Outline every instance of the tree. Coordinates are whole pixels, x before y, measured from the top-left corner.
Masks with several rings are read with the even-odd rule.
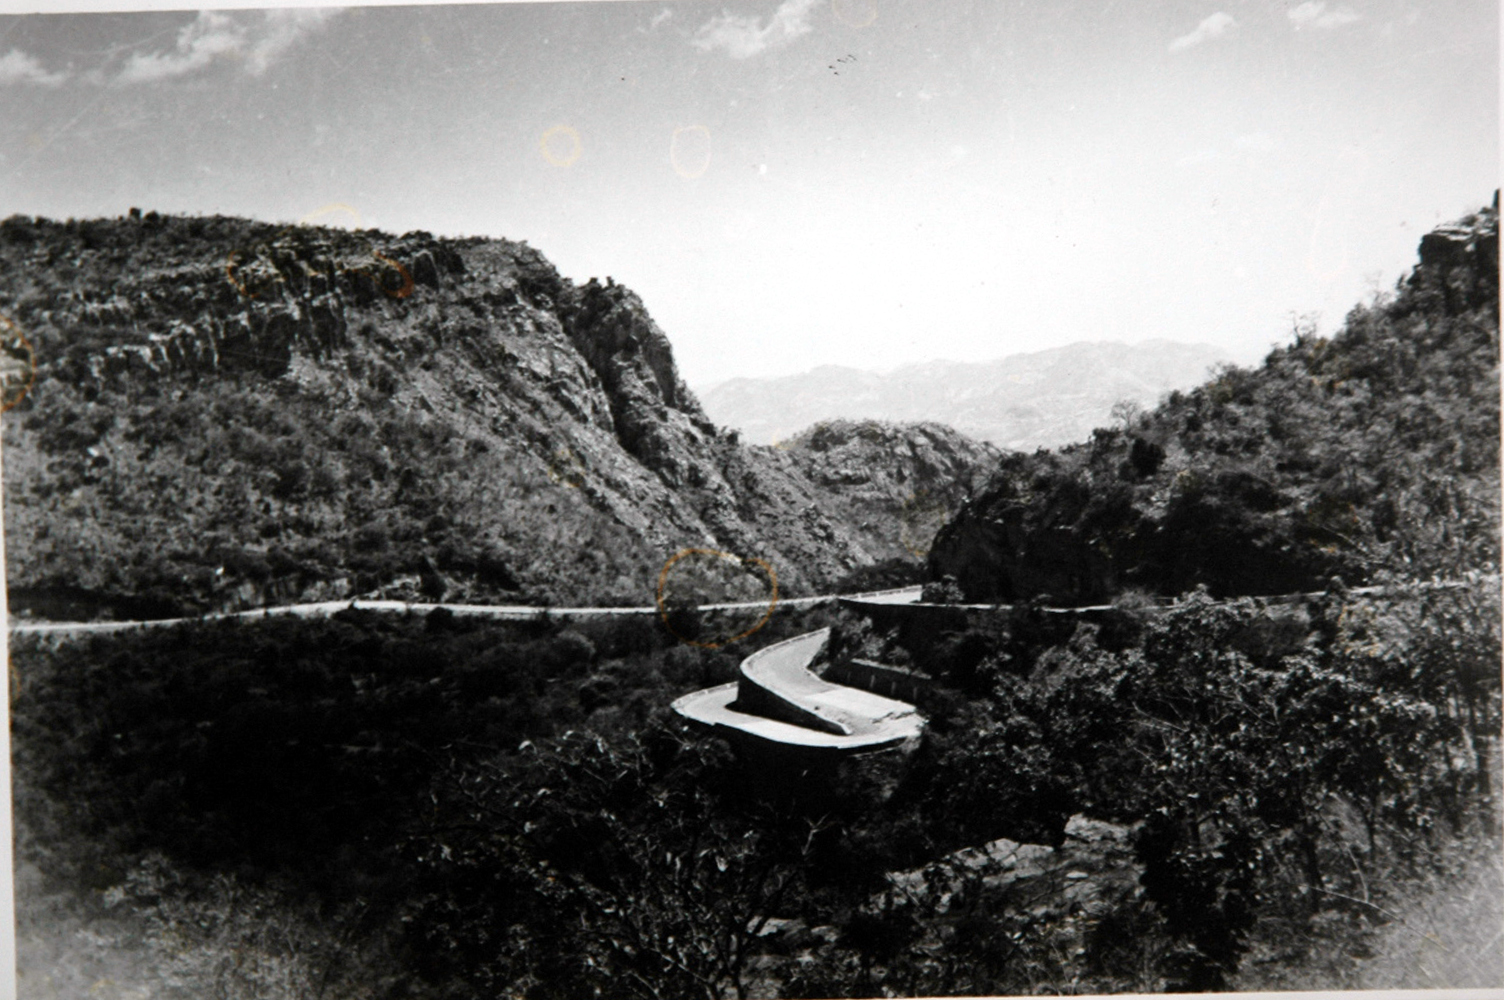
[[[459,976],[487,992],[520,989],[529,996],[627,995],[650,998],[747,996],[752,986],[748,965],[773,917],[798,899],[819,826],[761,806],[743,809],[728,799],[733,763],[717,743],[695,742],[662,728],[614,743],[581,732],[525,748],[522,760],[497,760],[456,770],[434,790],[434,815],[411,845],[431,885],[412,921],[428,952],[450,957],[432,972]]]

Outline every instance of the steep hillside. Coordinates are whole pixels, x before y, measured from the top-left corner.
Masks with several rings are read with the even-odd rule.
[[[1321,587],[1334,574],[1353,585],[1388,573],[1412,579],[1497,568],[1499,556],[1499,390],[1498,241],[1496,205],[1429,234],[1420,242],[1418,265],[1392,296],[1352,310],[1342,330],[1328,340],[1300,330],[1292,344],[1271,353],[1259,369],[1231,369],[1192,392],[1172,394],[1163,405],[1118,429],[1096,431],[1089,442],[1050,453],[1007,456],[984,491],[942,531],[931,554],[931,572],[955,576],[968,596],[980,600],[1014,600],[1046,594],[1059,601],[1092,602],[1132,587],[1170,595],[1205,583],[1215,594],[1263,594]]]
[[[823,366],[801,374],[774,378],[736,378],[700,392],[707,413],[718,423],[741,430],[747,439],[759,443],[778,441],[818,421],[840,418],[938,422],[1001,448],[1030,451],[1084,440],[1094,427],[1106,423],[1115,404],[1125,401],[1151,407],[1167,391],[1189,388],[1206,378],[1209,367],[1228,358],[1210,345],[1151,340],[1140,343],[1087,342],[980,363],[940,361],[905,366],[884,374],[837,366]]]
[[[776,463],[794,477],[809,481],[830,496],[823,509],[834,523],[849,526],[866,536],[875,536],[899,546],[911,559],[924,560],[939,528],[983,485],[1000,456],[996,450],[963,436],[946,426],[934,423],[894,424],[877,421],[837,421],[820,422],[774,448],[754,449],[764,463]]]
[[[810,450],[746,449],[711,423],[677,374],[669,344],[636,295],[608,280],[575,286],[525,243],[276,226],[232,218],[177,218],[134,214],[130,218],[61,223],[17,217],[0,224],[0,311],[24,333],[40,359],[35,386],[5,421],[5,508],[12,610],[57,616],[159,614],[370,594],[473,600],[650,602],[658,568],[681,546],[707,546],[770,561],[788,593],[810,588],[882,559],[907,558],[899,516],[915,490],[961,481],[989,450],[941,428],[891,432],[915,447],[866,452],[877,479],[846,482]],[[847,521],[856,508],[870,512],[865,527]]]

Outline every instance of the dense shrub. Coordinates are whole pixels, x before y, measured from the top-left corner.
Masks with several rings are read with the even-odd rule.
[[[1162,922],[1161,976],[1167,985],[1194,990],[1229,988],[1259,924],[1280,928],[1301,955],[1336,924],[1360,938],[1379,911],[1350,904],[1422,874],[1414,865],[1457,837],[1498,836],[1489,753],[1501,724],[1499,608],[1495,588],[1486,582],[1464,587],[1402,590],[1390,597],[1358,599],[1337,591],[1303,608],[1214,602],[1203,592],[1168,610],[1142,609],[1136,637],[1103,647],[1098,625],[1080,622],[1069,640],[1031,650],[1029,616],[1015,612],[993,630],[968,633],[992,661],[1012,657],[1027,669],[993,673],[991,692],[932,715],[930,731],[887,809],[921,817],[922,835],[907,842],[923,858],[1002,836],[1034,842],[1057,843],[1067,816],[1079,811],[1133,825],[1145,896]],[[881,636],[849,628],[870,654],[893,659]],[[916,856],[889,856],[889,865],[913,864]],[[901,629],[885,640],[903,642]]]

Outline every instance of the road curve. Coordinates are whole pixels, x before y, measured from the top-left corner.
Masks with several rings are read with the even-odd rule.
[[[742,661],[739,681],[691,693],[676,700],[671,708],[683,717],[734,739],[749,739],[758,743],[843,753],[867,752],[893,747],[919,737],[925,722],[913,705],[847,686],[830,683],[812,673],[808,667],[828,641],[830,629],[821,629],[761,649]]]

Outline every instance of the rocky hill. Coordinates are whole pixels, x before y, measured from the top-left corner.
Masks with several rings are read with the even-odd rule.
[[[774,443],[815,422],[840,418],[938,422],[1001,448],[1027,451],[1085,440],[1094,428],[1107,423],[1113,407],[1122,401],[1152,407],[1168,391],[1190,388],[1206,379],[1210,367],[1229,358],[1211,345],[1152,340],[1139,343],[1087,342],[980,363],[940,361],[904,366],[884,374],[839,366],[823,366],[801,374],[772,378],[736,378],[700,391],[706,411],[719,424],[739,429],[750,441]]]
[[[375,594],[461,600],[650,603],[659,567],[681,547],[702,546],[771,561],[786,594],[823,586],[865,565],[924,554],[906,539],[902,515],[917,495],[949,504],[991,450],[943,428],[839,427],[779,449],[745,447],[709,419],[677,373],[669,343],[636,295],[611,281],[574,285],[526,243],[278,226],[225,217],[170,217],[134,212],[123,219],[57,222],[15,216],[0,225],[0,311],[31,342],[38,360],[35,385],[4,421],[5,518],[11,611],[53,616],[151,615]]]
[[[1052,452],[1006,457],[988,485],[938,536],[931,555],[931,572],[954,576],[971,599],[1008,601],[1047,595],[1057,601],[1094,602],[1131,588],[1171,595],[1205,584],[1214,594],[1265,594],[1323,588],[1334,574],[1350,585],[1391,577],[1414,579],[1497,570],[1499,557],[1499,276],[1497,198],[1493,206],[1423,237],[1417,265],[1392,294],[1351,310],[1342,329],[1328,340],[1305,330],[1256,369],[1231,369],[1191,392],[1177,393],[1124,427],[1096,431],[1088,442]]]

